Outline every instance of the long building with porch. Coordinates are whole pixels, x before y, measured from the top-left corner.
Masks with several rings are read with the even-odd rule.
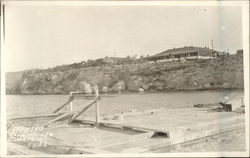
[[[219,52],[208,48],[206,47],[198,47],[190,46],[188,47],[184,47],[171,49],[149,57],[147,57],[147,60],[157,62],[179,60],[199,59],[208,59],[217,57]]]

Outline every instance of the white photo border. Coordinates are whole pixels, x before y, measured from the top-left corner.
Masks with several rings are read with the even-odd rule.
[[[4,6],[9,5],[82,5],[89,6],[93,5],[95,6],[99,5],[106,6],[153,6],[161,5],[176,6],[201,6],[199,5],[208,6],[241,6],[242,10],[242,30],[244,57],[244,85],[245,105],[246,111],[245,116],[246,150],[245,152],[209,152],[201,153],[203,152],[195,153],[172,153],[142,154],[100,154],[78,155],[26,155],[21,157],[146,157],[209,157],[236,157],[240,156],[245,157],[249,156],[249,1],[191,1],[127,1],[71,1],[67,0],[61,1],[39,1],[41,0],[33,1],[22,1],[2,0],[1,5],[1,13],[2,13]],[[1,15],[1,144],[0,148],[2,157],[20,157],[20,155],[14,156],[7,156],[7,143],[6,120],[6,113],[5,90],[5,57],[6,49],[4,46],[4,20],[2,14]]]

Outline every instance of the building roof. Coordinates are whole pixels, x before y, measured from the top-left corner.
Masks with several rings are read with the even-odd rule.
[[[236,54],[243,54],[243,50],[241,49],[242,50],[237,50]]]
[[[208,48],[189,46],[190,47],[185,47],[170,49],[163,52],[157,54],[153,56],[150,57],[159,57],[168,55],[173,54],[181,54],[195,52],[206,52],[210,53],[217,52],[213,50]]]
[[[115,59],[112,57],[107,57],[107,56],[103,58],[103,61],[107,63],[115,63]]]

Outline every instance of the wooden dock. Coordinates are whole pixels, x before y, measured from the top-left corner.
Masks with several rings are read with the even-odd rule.
[[[95,118],[90,118],[87,120],[79,120],[70,124],[66,124],[63,122],[59,122],[47,128],[46,131],[53,133],[53,137],[49,138],[47,143],[47,147],[34,150],[44,153],[51,154],[64,154],[71,153],[69,154],[110,153],[142,153],[154,151],[158,149],[167,148],[174,145],[191,141],[207,137],[234,129],[235,130],[244,128],[244,114],[229,112],[209,112],[205,110],[201,110],[196,108],[185,108],[183,109],[170,109],[157,112],[153,114],[148,113],[137,115],[129,115],[124,117],[123,121],[115,120],[100,120],[98,129],[95,126]],[[160,135],[153,137],[153,135],[158,132],[166,133],[165,137]],[[13,143],[8,145],[13,149]],[[90,126],[84,126],[88,124]]]
[[[165,151],[173,146],[206,138],[222,133],[244,129],[245,125],[245,116],[243,113],[227,112],[221,112],[211,111],[205,108],[197,108],[161,109],[148,110],[143,112],[120,113],[122,119],[113,119],[107,120],[99,116],[99,103],[100,97],[97,90],[95,95],[82,96],[79,98],[87,98],[92,100],[83,106],[75,108],[72,107],[70,111],[62,113],[58,113],[62,108],[71,103],[74,97],[72,93],[66,103],[62,105],[54,111],[54,113],[41,116],[33,116],[20,118],[10,119],[8,128],[10,131],[13,124],[17,126],[27,124],[26,126],[41,126],[45,128],[45,132],[54,134],[46,139],[46,146],[32,149],[28,148],[28,142],[8,142],[8,148],[10,153],[23,154],[92,154],[96,153],[100,154],[107,153],[144,153],[158,151],[166,149]],[[87,109],[95,104],[96,115],[90,118],[82,117],[82,115]],[[36,121],[40,119],[40,122]]]

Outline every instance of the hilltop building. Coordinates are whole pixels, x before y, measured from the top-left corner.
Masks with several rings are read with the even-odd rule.
[[[103,58],[103,61],[106,63],[111,64],[115,64],[117,62],[115,58],[111,57],[107,57],[107,56]]]
[[[218,56],[219,52],[216,51],[208,48],[206,47],[196,47],[192,46],[186,47],[186,46],[184,47],[171,49],[149,57],[147,57],[147,60],[156,62],[158,61],[162,62],[163,61],[183,60],[194,59],[208,59],[213,58]]]
[[[242,55],[243,57],[243,50],[241,49],[242,50],[237,50],[236,55]]]

